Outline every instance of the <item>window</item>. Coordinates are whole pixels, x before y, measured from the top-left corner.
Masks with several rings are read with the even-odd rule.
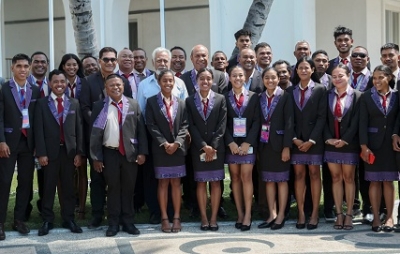
[[[130,21],[132,22],[129,22],[129,48],[132,50],[138,48],[138,23],[134,21]]]
[[[399,29],[400,31],[400,21],[399,16],[400,18],[400,13],[398,12],[393,11],[389,10],[385,10],[385,21],[386,43],[391,42],[398,44],[399,44],[400,38]]]

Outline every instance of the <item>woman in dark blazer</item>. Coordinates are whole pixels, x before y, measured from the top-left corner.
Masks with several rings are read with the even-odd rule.
[[[157,77],[161,92],[147,100],[146,109],[146,123],[148,130],[152,137],[152,150],[155,176],[158,180],[158,199],[161,213],[162,223],[161,231],[166,232],[177,232],[181,230],[180,216],[181,198],[180,178],[186,175],[185,159],[186,151],[186,146],[185,139],[188,129],[188,122],[185,102],[173,96],[171,92],[174,86],[175,81],[173,72],[170,70],[163,70]],[[171,193],[174,210],[173,224],[171,229],[167,213],[168,193],[169,184],[171,187]]]
[[[360,111],[359,134],[361,149],[361,157],[364,162],[365,168],[365,180],[370,181],[369,194],[374,218],[372,224],[372,231],[378,232],[382,230],[389,232],[393,230],[393,212],[395,194],[393,181],[399,181],[399,171],[396,162],[396,153],[393,149],[392,144],[392,136],[399,133],[395,126],[399,108],[399,102],[398,93],[390,87],[395,83],[393,74],[390,68],[384,65],[378,65],[373,72],[373,81],[374,87],[367,91],[361,96]],[[379,211],[382,194],[384,198],[387,212],[385,225],[381,225]]]
[[[269,211],[269,217],[266,222],[266,227],[270,227],[273,230],[281,229],[284,225],[285,212],[288,196],[288,184],[290,168],[290,149],[292,148],[293,128],[293,103],[290,94],[281,89],[278,85],[279,81],[279,76],[276,70],[271,67],[267,67],[262,74],[262,78],[266,91],[261,94],[260,99],[260,103],[262,123],[259,147],[259,154],[262,180],[266,182],[266,194]],[[276,204],[279,203],[279,211],[277,214]]]
[[[197,183],[197,195],[199,208],[201,216],[201,230],[209,230],[218,231],[217,216],[221,195],[221,189],[219,181],[225,179],[224,166],[225,151],[224,136],[226,125],[226,121],[227,111],[225,97],[210,90],[213,83],[213,74],[211,70],[207,68],[203,68],[198,71],[197,76],[197,82],[199,85],[199,90],[194,94],[186,99],[186,106],[188,111],[189,121],[189,129],[191,137],[191,150],[194,173],[194,178]],[[207,191],[206,187],[208,181],[211,186],[211,217],[209,221],[207,218],[206,210],[207,198]]]
[[[225,142],[227,146],[225,161],[229,165],[230,175],[232,183],[232,190],[238,215],[235,227],[244,231],[250,230],[251,224],[251,210],[253,195],[253,189],[252,172],[256,157],[255,153],[258,142],[258,138],[260,126],[260,119],[258,103],[259,99],[256,93],[249,91],[244,88],[245,76],[243,68],[235,65],[230,71],[229,75],[232,88],[225,96],[227,104],[227,124],[225,134]],[[251,150],[249,153],[249,147]]]
[[[318,210],[320,201],[321,189],[321,182],[320,167],[323,161],[323,153],[324,149],[323,132],[326,121],[326,110],[327,104],[326,89],[323,85],[319,84],[319,80],[316,74],[314,62],[310,59],[306,57],[302,57],[298,61],[295,67],[295,72],[293,80],[294,86],[287,89],[292,96],[294,111],[294,125],[293,146],[291,162],[294,166],[295,180],[295,194],[298,207],[298,220],[295,228],[302,229],[306,227],[306,219],[304,210],[306,166],[307,164],[309,171],[312,202],[312,213],[309,221],[307,225],[307,230],[316,229],[318,226]]]
[[[355,170],[359,160],[359,154],[360,150],[359,146],[358,131],[361,92],[354,89],[349,85],[350,71],[346,65],[341,63],[332,70],[332,78],[334,87],[328,91],[328,97],[327,120],[324,132],[325,147],[324,160],[328,165],[332,178],[332,189],[335,205],[337,218],[334,227],[336,229],[342,229],[349,230],[353,229],[352,221],[353,217],[352,207],[353,207],[355,195]],[[347,208],[346,215],[343,214],[343,198],[344,192]]]

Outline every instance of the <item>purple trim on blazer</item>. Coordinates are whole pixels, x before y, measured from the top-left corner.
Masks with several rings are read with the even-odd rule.
[[[17,106],[22,113],[22,110],[20,98],[17,87],[17,83],[16,85],[13,79],[10,79],[9,84],[11,88],[11,91],[12,93]],[[29,105],[31,101],[32,95],[32,88],[30,83],[28,82],[26,82],[25,91],[25,108],[29,108]]]
[[[261,172],[262,176],[261,176],[263,181],[266,182],[285,182],[289,181],[289,171],[281,172],[275,172],[263,171]]]
[[[196,91],[199,91],[199,87],[197,83],[196,77],[196,73],[195,69],[192,69],[191,72],[190,77],[194,87]]]
[[[348,111],[353,101],[353,97],[354,89],[350,87],[349,92],[346,96],[345,103],[342,115],[343,118]],[[328,98],[329,104],[329,108],[333,115],[333,116],[335,115],[334,110],[334,104],[333,106],[334,98],[337,96],[333,89],[332,88],[329,92]]]
[[[256,157],[255,154],[250,154],[242,156],[241,155],[237,155],[227,154],[225,157],[225,163],[230,164],[255,164]]]
[[[51,112],[57,123],[60,125],[60,124],[59,120],[60,116],[58,113],[58,109],[56,108],[55,103],[51,96],[47,96],[48,98],[48,105]],[[67,117],[71,103],[68,97],[64,96],[64,102],[63,119],[63,123],[64,123]]]
[[[180,166],[161,167],[154,167],[155,174],[155,178],[157,179],[174,178],[178,178],[186,176],[186,168],[185,164]]]
[[[356,89],[362,92],[364,92],[368,84],[369,79],[370,75],[370,71],[368,69],[367,72],[364,76],[363,74],[363,78],[359,87],[356,87]],[[351,83],[353,78],[351,75]]]
[[[219,181],[225,179],[225,174],[223,169],[216,169],[218,170],[202,171],[195,171],[194,174],[194,180],[197,182],[204,182]]]
[[[395,102],[397,102],[397,98],[395,94],[397,94],[394,89],[389,88],[390,92],[391,92],[389,105],[385,114],[382,104],[380,101],[379,95],[375,87],[372,87],[371,90],[371,97],[374,102],[378,108],[384,115],[388,115],[391,110],[392,109]]]
[[[235,102],[233,88],[229,93],[228,95],[229,101],[230,102],[233,109],[238,117],[242,117],[241,116],[247,107],[249,100],[249,94],[247,90],[245,89],[244,88],[243,93],[244,99],[242,107],[241,106],[240,111],[237,106],[237,103]]]
[[[197,93],[195,93],[194,100],[194,102],[199,113],[203,120],[206,121],[206,120],[209,116],[214,106],[215,100],[215,94],[211,89],[210,92],[210,97],[207,107],[208,105],[207,110],[206,117],[204,117],[204,115],[203,111],[201,107],[201,102],[200,95]]]
[[[158,92],[156,99],[157,97],[157,102],[164,116],[168,123],[170,122],[170,121],[167,114],[166,107],[164,103],[160,92],[159,94]],[[172,108],[173,106],[172,115],[172,126],[174,126],[174,122],[177,114],[178,108],[178,101],[176,97],[171,94],[171,98],[173,102]]]
[[[321,154],[307,154],[303,153],[305,154],[292,154],[291,159],[291,164],[310,165],[322,165],[323,159],[323,155]]]
[[[64,97],[64,103],[63,107],[64,105],[63,116],[63,123],[65,123],[69,110],[71,104],[70,99],[69,97]]]
[[[359,161],[359,154],[355,153],[347,153],[337,152],[325,151],[324,156],[324,162],[334,163],[338,164],[357,165],[358,165]]]
[[[314,89],[315,85],[315,83],[311,80],[310,79],[310,83],[308,88],[306,92],[305,91],[305,96],[303,104],[303,107],[300,107],[300,83],[298,84],[297,85],[293,92],[294,96],[294,100],[298,108],[302,111],[303,109],[306,105],[308,101],[312,94],[312,90]]]
[[[94,122],[93,127],[102,129],[103,130],[104,130],[107,122],[107,117],[108,113],[109,101],[110,99],[107,95],[104,100],[103,99],[104,104],[103,108],[97,117]]]
[[[327,89],[329,86],[329,81],[328,74],[324,73],[324,74],[320,79],[321,84],[323,84]]]
[[[77,99],[78,99],[80,94],[82,85],[81,84],[81,80],[79,76],[76,76],[76,87],[75,94],[74,98]],[[67,86],[64,93],[66,94],[64,95],[70,96],[70,92],[69,94],[70,89],[69,86]]]
[[[265,92],[262,93],[260,99],[261,110],[263,114],[264,118],[265,121],[268,122],[274,111],[281,97],[281,96],[284,92],[279,86],[276,88],[277,90],[272,101],[272,103],[270,108],[268,111],[267,102],[267,97]]]
[[[122,110],[122,125],[124,124],[129,108],[129,103],[128,99],[124,96],[122,96],[123,109]]]
[[[381,172],[383,171],[378,172],[374,172],[366,171],[365,174],[365,180],[368,181],[396,181],[400,180],[400,173],[397,171]]]

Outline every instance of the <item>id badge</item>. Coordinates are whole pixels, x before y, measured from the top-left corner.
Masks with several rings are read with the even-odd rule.
[[[29,114],[28,109],[22,109],[22,129],[26,129],[30,128],[29,118]]]
[[[233,137],[246,137],[246,118],[233,118]]]
[[[260,142],[264,143],[268,143],[270,130],[270,125],[268,124],[263,124],[261,129]]]

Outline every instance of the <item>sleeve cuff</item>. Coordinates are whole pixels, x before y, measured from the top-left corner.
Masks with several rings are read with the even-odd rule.
[[[309,138],[309,142],[313,143],[315,146],[316,142],[314,140],[310,139]]]

